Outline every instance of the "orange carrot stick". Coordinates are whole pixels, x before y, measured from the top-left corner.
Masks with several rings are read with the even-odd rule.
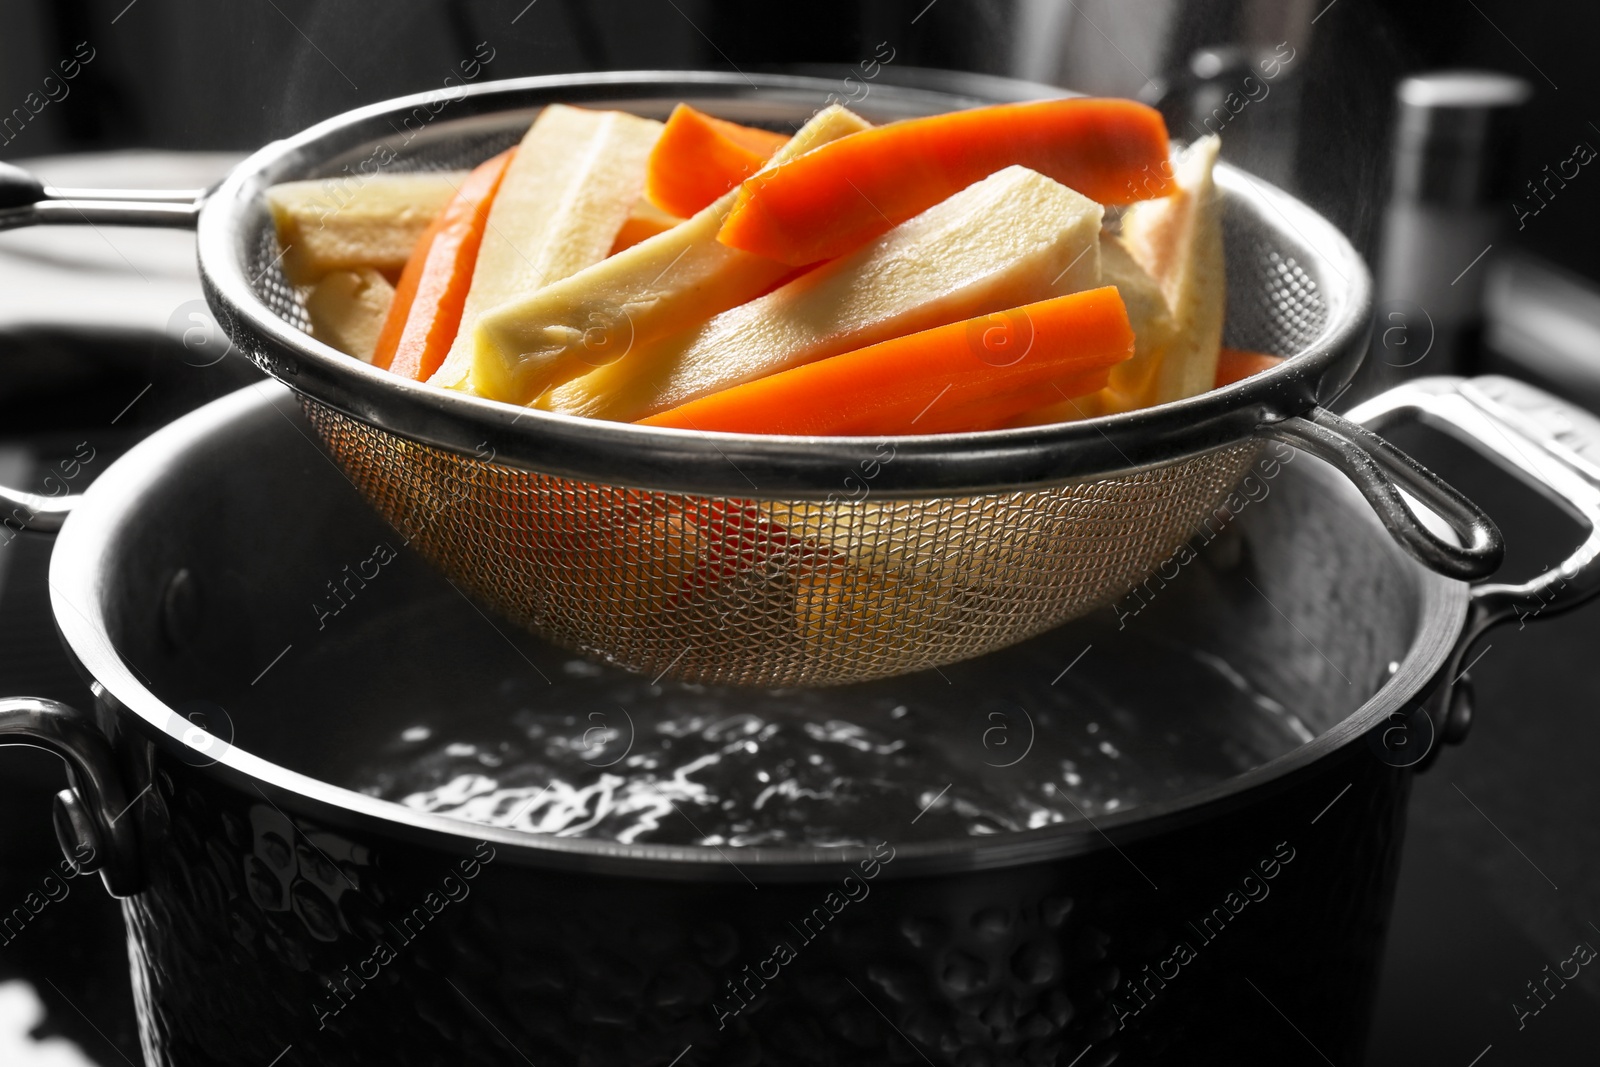
[[[817,435],[908,434],[990,428],[1040,404],[1041,389],[1054,395],[1049,383],[1091,391],[1105,382],[1100,372],[1131,356],[1135,338],[1116,287],[1103,287],[911,334],[821,360],[714,393],[639,421],[647,425],[736,432]]]
[[[1019,413],[1030,413],[1053,400],[1060,404],[1087,396],[1105,388],[1109,380],[1110,366],[1096,369],[1044,382],[1030,382],[1028,386],[941,411],[942,403],[936,403],[915,424],[915,433],[966,432],[1004,428],[1017,425]]]
[[[414,380],[425,380],[437,370],[454,342],[493,199],[516,149],[512,148],[479,165],[465,179],[458,190],[420,238],[403,271],[374,352],[373,365]]]
[[[646,181],[646,197],[658,207],[682,218],[693,215],[757,171],[789,138],[784,135],[720,120],[680,102],[673,111],[651,153]]]
[[[1276,366],[1283,362],[1283,357],[1236,349],[1224,348],[1220,350],[1214,388],[1220,388]]]
[[[1143,104],[1121,99],[1077,98],[992,106],[893,123],[849,135],[748,179],[717,238],[726,245],[798,266],[844,254],[994,172],[1014,164],[1031,168],[1103,204],[1121,204],[1166,195],[1173,190],[1166,127],[1159,113]]]

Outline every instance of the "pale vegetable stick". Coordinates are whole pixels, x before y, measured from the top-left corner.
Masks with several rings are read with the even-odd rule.
[[[552,410],[614,420],[636,420],[705,395],[788,368],[904,334],[1037,301],[1054,294],[1058,286],[1080,287],[1079,279],[1098,279],[1102,206],[1044,176],[1019,166],[1003,169],[893,229],[868,246],[814,270],[760,298],[722,313],[698,328],[634,350],[620,360],[551,391],[545,399]]]
[[[478,320],[477,348],[472,373],[472,387],[481,396],[518,403],[530,403],[551,386],[581,375],[631,349],[687,329],[758,295],[792,272],[794,268],[720,244],[715,237],[737,197],[737,188],[682,223],[541,291],[493,309]],[[821,144],[869,127],[865,121],[837,104],[816,114],[767,164],[775,167]]]
[[[1150,391],[1162,354],[1175,337],[1174,320],[1159,284],[1134,258],[1120,238],[1104,233],[1101,239],[1102,284],[1116,285],[1123,299],[1136,335],[1135,357],[1112,368],[1108,391],[1117,395],[1109,406],[1125,409],[1137,406]]]
[[[402,270],[420,235],[454,193],[466,172],[451,171],[386,174],[288,182],[270,187],[265,194],[283,251],[282,267],[291,285],[310,285],[330,271],[370,268],[395,276]]]
[[[1220,203],[1212,175],[1220,147],[1219,138],[1210,136],[1195,142],[1174,165],[1178,192],[1162,199],[1139,202],[1129,208],[1122,221],[1122,239],[1132,256],[1159,285],[1172,316],[1173,336],[1158,358],[1142,403],[1158,404],[1205,392],[1214,386],[1223,328],[1226,280]]]
[[[1145,405],[1161,359],[1174,335],[1173,321],[1161,289],[1116,236],[1102,232],[1100,239],[1101,284],[1115,285],[1123,299],[1136,337],[1135,357],[1112,368],[1108,387],[1088,396],[1072,398],[1045,393],[1046,404],[1012,422],[1012,426],[1029,426],[1071,421],[1130,410]]]
[[[311,324],[312,336],[349,355],[371,363],[376,343],[395,291],[380,272],[369,268],[356,271],[334,271],[327,274],[311,289],[305,305]]]
[[[544,108],[523,139],[491,207],[456,339],[447,358],[429,382],[452,387],[463,383],[471,366],[473,328],[479,315],[493,307],[556,282],[606,258],[632,208],[642,194],[649,154],[664,124],[617,111],[597,111],[556,104]]]

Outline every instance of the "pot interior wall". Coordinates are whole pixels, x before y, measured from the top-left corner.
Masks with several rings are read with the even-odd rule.
[[[636,678],[544,644],[481,611],[419,559],[372,513],[317,445],[290,395],[275,388],[243,415],[185,451],[115,534],[103,595],[114,646],[164,701],[182,713],[199,709],[226,743],[337,785],[381,791],[416,743],[436,755],[453,740],[495,759],[492,743],[518,715],[560,698],[574,732],[615,727],[617,708],[633,721],[692,698],[739,712],[811,701],[844,721],[908,703],[948,717],[966,743],[946,751],[954,773],[989,775],[1042,733],[1041,753],[1064,760],[1084,741],[1072,701],[1161,710],[1160,728],[1120,735],[1126,761],[1165,773],[1164,756],[1186,730],[1236,731],[1228,768],[1211,768],[1213,781],[1283,753],[1285,735],[1256,737],[1261,718],[1223,716],[1228,700],[1194,683],[1196,661],[1257,703],[1276,703],[1303,739],[1329,730],[1376,692],[1417,639],[1420,576],[1341,477],[1307,456],[1276,462],[1269,448],[1236,497],[1241,509],[1233,524],[1211,524],[1140,590],[1097,614],[1008,650],[936,672],[846,688],[799,693],[717,692]],[[1137,783],[1122,782],[1122,794],[1117,803],[1141,801]],[[871,774],[870,753],[854,773]]]

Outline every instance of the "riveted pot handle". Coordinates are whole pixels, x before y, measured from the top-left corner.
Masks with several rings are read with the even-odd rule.
[[[1535,388],[1508,378],[1488,376],[1475,378],[1435,377],[1418,379],[1384,393],[1353,410],[1350,416],[1380,427],[1411,418],[1452,434],[1475,448],[1559,506],[1588,528],[1584,540],[1563,562],[1522,584],[1488,583],[1473,590],[1474,616],[1469,637],[1509,618],[1528,619],[1571,609],[1600,593],[1600,419]]]
[[[1487,577],[1499,567],[1504,555],[1504,542],[1494,522],[1480,508],[1419,463],[1357,421],[1350,421],[1318,406],[1307,415],[1288,418],[1264,428],[1265,434],[1314,454],[1341,470],[1363,494],[1393,537],[1421,563],[1447,576],[1469,581]],[[1431,530],[1406,501],[1402,489],[1444,519],[1457,536],[1454,542]]]
[[[70,787],[56,796],[55,820],[58,839],[69,861],[85,872],[99,871],[108,891],[117,898],[133,895],[143,886],[134,818],[128,814],[134,799],[128,797],[114,762],[111,745],[90,716],[68,705],[47,698],[0,698],[0,745],[21,745],[53,751],[66,762]]]

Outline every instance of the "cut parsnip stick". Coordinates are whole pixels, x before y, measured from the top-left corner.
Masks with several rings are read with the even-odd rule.
[[[762,297],[725,312],[698,328],[634,350],[620,360],[551,391],[542,403],[557,411],[616,420],[636,420],[720,390],[805,363],[920,330],[1037,301],[1082,278],[1098,279],[1101,206],[1051,179],[1021,167],[1009,167],[977,183],[897,227],[857,252],[822,266]]]
[[[463,383],[471,366],[473,327],[486,310],[567,277],[607,257],[625,220],[642,193],[650,152],[662,129],[662,123],[615,111],[597,111],[556,104],[547,106],[527,132],[493,202],[455,342],[440,369],[429,379],[432,384],[456,387]]]
[[[542,290],[489,311],[479,319],[471,384],[477,395],[517,403],[531,403],[549,388],[588,372],[629,350],[696,326],[712,316],[754,298],[793,271],[791,267],[719,244],[715,236],[738,194],[735,189],[684,222]],[[774,167],[830,140],[868,128],[869,124],[842,107],[832,106],[816,114],[768,163]]]
[[[283,252],[282,267],[291,285],[310,285],[330,271],[370,268],[393,276],[402,270],[419,236],[454,193],[465,171],[377,174],[369,177],[286,182],[269,188],[265,193]]]
[[[1107,388],[1083,397],[1069,397],[1045,391],[1043,406],[1011,422],[1011,426],[1028,426],[1067,422],[1131,410],[1146,404],[1160,360],[1174,337],[1173,321],[1161,289],[1116,236],[1102,232],[1100,240],[1101,283],[1118,287],[1136,335],[1135,357],[1112,368]]]
[[[357,271],[340,270],[328,273],[313,287],[306,300],[306,310],[311,323],[312,336],[347,354],[371,363],[377,340],[395,292],[385,277],[376,270],[368,268]]]
[[[1160,286],[1134,258],[1120,239],[1114,235],[1103,234],[1101,240],[1102,283],[1116,286],[1123,299],[1136,335],[1135,356],[1112,369],[1108,391],[1115,396],[1107,398],[1107,409],[1127,410],[1139,405],[1150,392],[1162,354],[1175,338],[1174,321]]]
[[[1142,398],[1145,404],[1159,404],[1202,393],[1213,388],[1222,337],[1226,283],[1220,203],[1212,176],[1221,141],[1213,135],[1195,142],[1174,165],[1178,192],[1161,199],[1140,202],[1129,208],[1122,221],[1122,240],[1134,259],[1159,285],[1173,319],[1173,337],[1155,360],[1151,380]]]

